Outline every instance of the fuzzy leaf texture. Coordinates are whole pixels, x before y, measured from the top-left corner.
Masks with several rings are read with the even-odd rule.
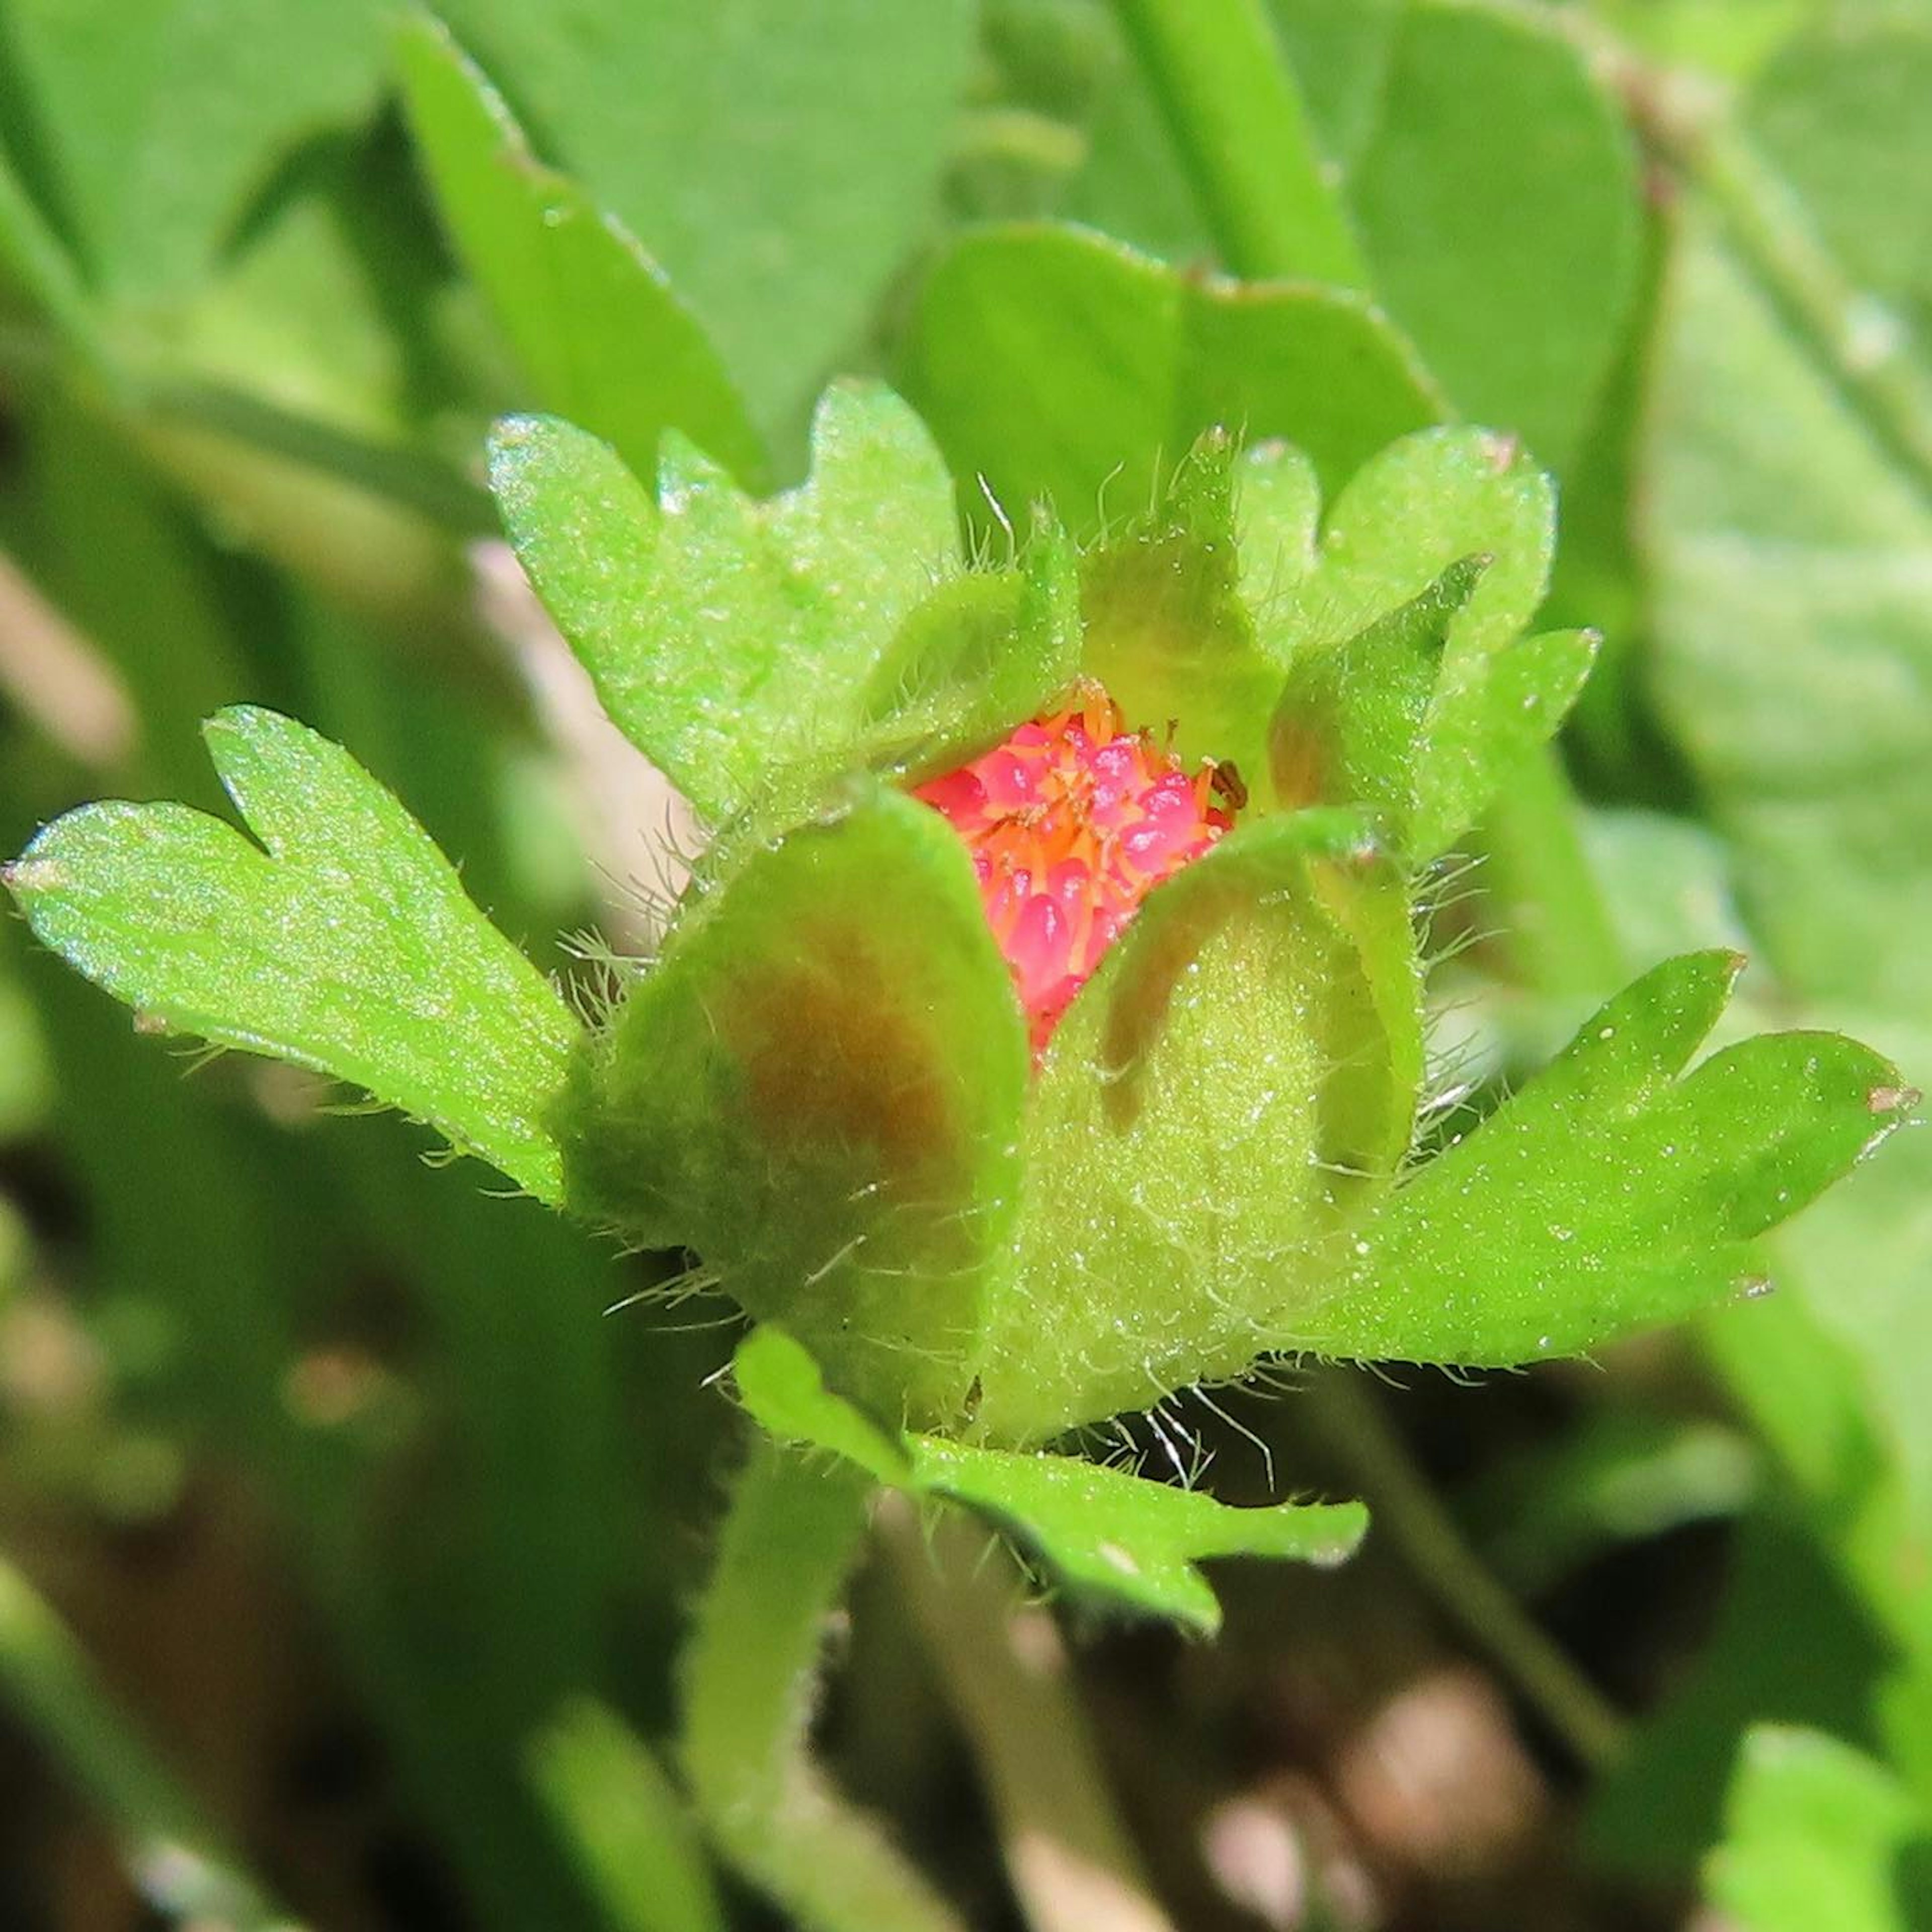
[[[560,1200],[562,1170],[547,1120],[581,1028],[559,994],[467,898],[455,871],[395,799],[334,744],[274,712],[237,706],[211,718],[204,731],[217,772],[260,844],[219,819],[181,804],[107,802],[81,807],[45,828],[4,877],[39,938],[111,993],[166,1029],[320,1070],[430,1123],[460,1150],[484,1158],[542,1200]]]
[[[1882,1056],[1838,1034],[1799,1032],[1759,1036],[1711,1055],[1687,1074],[1682,1071],[1722,1012],[1743,960],[1715,951],[1666,961],[1606,1004],[1531,1085],[1397,1187],[1362,1230],[1349,1280],[1300,1339],[1322,1353],[1497,1366],[1584,1351],[1599,1341],[1762,1288],[1754,1240],[1816,1197],[1902,1123],[1918,1099]]]
[[[830,1451],[890,1486],[968,1508],[1004,1528],[1064,1586],[1075,1593],[1211,1634],[1220,1624],[1220,1605],[1196,1564],[1203,1559],[1248,1556],[1334,1565],[1350,1556],[1366,1528],[1366,1514],[1359,1504],[1228,1507],[1205,1495],[1096,1466],[1081,1458],[986,1449],[935,1436],[897,1435],[827,1390],[813,1357],[782,1330],[765,1327],[741,1343],[734,1366],[740,1394],[754,1416],[778,1439]]]
[[[492,481],[506,526],[538,595],[591,674],[610,716],[713,823],[722,823],[795,766],[806,782],[856,762],[859,742],[920,736],[916,718],[895,736],[892,715],[901,700],[915,706],[934,658],[956,669],[970,659],[999,665],[989,686],[1003,724],[1046,698],[1072,669],[1070,586],[1054,586],[1050,552],[1042,574],[964,572],[947,473],[926,430],[899,399],[876,387],[849,383],[828,391],[814,422],[812,474],[802,487],[760,503],[680,438],[668,437],[654,493],[638,481],[610,447],[570,424],[538,418],[501,425],[492,448]]]

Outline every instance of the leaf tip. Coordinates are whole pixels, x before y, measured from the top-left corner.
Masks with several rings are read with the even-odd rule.
[[[1523,452],[1521,438],[1513,432],[1488,431],[1483,434],[1480,445],[1484,457],[1496,474],[1502,475],[1513,467]]]
[[[1874,1115],[1882,1117],[1906,1114],[1918,1106],[1923,1097],[1920,1090],[1909,1085],[1896,1083],[1874,1084],[1868,1093],[1865,1101],[1868,1111]]]
[[[35,857],[31,850],[16,860],[0,863],[0,886],[21,901],[37,892],[57,890],[66,883],[65,872],[56,860]]]

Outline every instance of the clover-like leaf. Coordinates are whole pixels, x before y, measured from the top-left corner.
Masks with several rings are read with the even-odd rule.
[[[1281,1342],[1358,1358],[1502,1366],[1582,1351],[1633,1328],[1675,1319],[1760,1286],[1753,1239],[1804,1206],[1902,1121],[1916,1099],[1880,1055],[1838,1034],[1796,1032],[1755,1036],[1682,1071],[1722,1012],[1742,960],[1715,951],[1666,961],[1606,1004],[1537,1080],[1388,1196],[1355,1240],[1356,1263],[1343,1286]]]
[[[1016,1192],[1017,1123],[1029,1065],[1019,1004],[982,913],[966,850],[939,814],[896,790],[870,784],[751,858],[686,916],[580,1069],[568,1145],[570,1204],[656,1245],[689,1244],[752,1314],[786,1323],[815,1350],[840,1384],[883,1412],[928,1422],[958,1418],[965,1404],[986,1269],[1003,1244]]]
[[[827,1390],[812,1355],[782,1330],[764,1327],[741,1343],[734,1366],[740,1394],[756,1420],[780,1439],[828,1449],[892,1487],[962,1504],[1000,1524],[1069,1588],[1210,1634],[1221,1622],[1218,1601],[1196,1565],[1203,1559],[1249,1555],[1334,1565],[1350,1556],[1366,1528],[1366,1513],[1358,1503],[1232,1508],[1206,1496],[1064,1456],[989,1449],[928,1435],[896,1436]]]
[[[998,1443],[1042,1441],[1072,1426],[1159,1401],[1178,1384],[1236,1376],[1250,1366],[1275,1326],[1316,1296],[1334,1268],[1342,1232],[1406,1151],[1423,1060],[1406,875],[1378,848],[1357,814],[1281,814],[1240,829],[1154,892],[1060,1022],[1036,1081],[1025,1118],[1015,1263],[988,1298],[978,1431]]]
[[[1042,226],[977,231],[956,243],[934,269],[920,298],[904,380],[962,478],[982,476],[1009,507],[1046,497],[1076,535],[1145,505],[1203,433],[1218,424],[1255,440],[1283,436],[1306,452],[1324,482],[1334,488],[1392,438],[1441,418],[1444,406],[1407,342],[1365,296],[1304,284],[1246,285],[1169,267],[1102,236],[1077,230]]]
[[[465,893],[455,871],[398,802],[338,746],[273,711],[242,706],[221,711],[204,728],[212,760],[260,845],[222,820],[181,804],[107,802],[81,807],[44,829],[4,876],[38,936],[88,976],[164,1028],[321,1070],[429,1122],[459,1148],[488,1160],[537,1197],[554,1203],[562,1196],[562,1165],[548,1118],[582,1029],[555,988],[493,927]]]
[[[568,424],[544,418],[518,418],[500,426],[493,450],[492,480],[506,522],[533,585],[592,676],[610,716],[714,822],[732,816],[789,763],[836,766],[880,721],[881,698],[912,670],[896,646],[902,628],[964,572],[950,481],[932,440],[909,408],[883,388],[850,383],[829,390],[814,422],[813,473],[804,485],[762,504],[744,496],[712,462],[668,436],[654,499],[606,445]],[[1013,619],[1066,626],[1052,606],[1028,603],[1017,578],[1009,587]]]
[[[701,324],[635,238],[570,179],[538,161],[504,102],[439,21],[419,15],[398,29],[396,47],[410,122],[457,249],[491,307],[542,404],[607,439],[634,469],[653,470],[662,430],[676,427],[750,485],[767,479],[769,460],[743,403]]]

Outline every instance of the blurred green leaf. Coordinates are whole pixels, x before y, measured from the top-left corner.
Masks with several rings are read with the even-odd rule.
[[[753,488],[768,481],[769,460],[737,393],[702,328],[656,263],[617,221],[601,212],[584,189],[538,160],[500,97],[436,21],[421,16],[400,28],[396,40],[412,128],[428,165],[444,220],[532,382],[536,402],[608,440],[636,474],[654,474],[661,431],[674,426]]]
[[[610,1932],[722,1932],[725,1919],[686,1802],[648,1748],[608,1706],[581,1699],[567,1706],[532,1747],[532,1776],[565,1835],[572,1842],[604,1910]]]
[[[1834,346],[1807,328],[1756,280],[1776,266],[1760,251],[1741,259],[1697,212],[1685,221],[1664,289],[1639,528],[1654,622],[1652,688],[1730,850],[1740,911],[1785,988],[1890,1048],[1922,1084],[1932,1060],[1922,1022],[1932,996],[1924,932],[1932,908],[1932,850],[1914,829],[1932,821],[1932,633],[1922,592],[1932,554],[1932,495],[1872,406],[1849,389]],[[1846,1532],[1896,1513],[1895,1534],[1923,1518],[1932,1493],[1932,1432],[1921,1395],[1929,1330],[1922,1286],[1932,1258],[1932,1144],[1914,1135],[1802,1220],[1780,1243],[1812,1322],[1850,1353],[1855,1394],[1881,1453],[1862,1504],[1838,1491],[1819,1497],[1819,1522],[1883,1611],[1924,1640],[1932,1620],[1918,1565],[1898,1565]],[[1726,1356],[1727,1371],[1747,1392],[1760,1386],[1753,1364]],[[1907,340],[1894,339],[1894,373],[1924,372]],[[1756,238],[1767,247],[1790,240],[1782,226]]]
[[[1870,1749],[1878,1744],[1871,1717],[1875,1690],[1895,1653],[1863,1605],[1813,1537],[1776,1510],[1774,1492],[1769,1508],[1748,1516],[1738,1528],[1714,1625],[1700,1646],[1695,1669],[1643,1718],[1626,1754],[1591,1796],[1586,1828],[1591,1854],[1612,1868],[1654,1880],[1682,1881],[1723,1836],[1724,1800],[1744,1736],[1756,1724],[1816,1726]],[[1759,1311],[1774,1318],[1790,1301]]]
[[[910,410],[882,388],[852,385],[828,391],[814,423],[813,472],[806,485],[763,505],[745,496],[715,465],[674,439],[664,452],[653,496],[604,444],[566,424],[521,418],[500,427],[493,451],[492,478],[506,524],[533,585],[592,676],[610,716],[708,818],[721,821],[743,806],[784,762],[849,745],[861,722],[866,686],[904,623],[960,562],[951,485],[938,454]]]
[[[802,10],[788,0],[732,0],[729,5],[633,5],[623,0],[590,0],[566,17],[511,0],[453,0],[443,10],[462,42],[504,86],[538,148],[636,236],[701,318],[766,434],[792,435],[825,376],[860,341],[890,277],[928,223],[970,58],[974,15],[967,0],[934,0],[910,8],[872,0],[830,0]]]
[[[1232,1508],[1202,1493],[1143,1479],[1078,1458],[988,1449],[936,1436],[894,1437],[827,1390],[810,1355],[783,1331],[766,1327],[740,1345],[734,1371],[741,1396],[755,1418],[782,1439],[832,1450],[880,1480],[922,1496],[948,1498],[1004,1525],[1067,1587],[1210,1634],[1220,1625],[1220,1607],[1196,1564],[1212,1558],[1248,1556],[1335,1565],[1350,1556],[1367,1526],[1360,1504]]]
[[[43,831],[5,876],[38,937],[99,983],[165,1028],[317,1069],[430,1122],[460,1148],[488,1160],[541,1199],[559,1198],[562,1167],[546,1119],[580,1028],[556,992],[478,914],[448,862],[398,803],[338,747],[273,712],[236,706],[211,719],[205,730],[217,771],[266,850],[220,820],[176,803],[83,806]]]
[[[1527,10],[1457,0],[1418,0],[1405,8],[1384,57],[1373,130],[1351,163],[1346,190],[1378,293],[1463,414],[1521,434],[1544,464],[1562,470],[1574,455],[1636,291],[1640,214],[1636,154],[1619,106],[1570,37]]]
[[[278,162],[301,140],[364,113],[374,103],[382,65],[378,0],[320,8],[295,0],[15,0],[8,8],[11,58],[0,98],[0,115],[52,136],[50,202],[94,280],[119,303],[143,302],[182,294],[202,277]]]
[[[1932,1911],[1932,1825],[1905,1790],[1873,1760],[1818,1732],[1766,1725],[1750,1732],[1728,1801],[1726,1838],[1706,1865],[1706,1894],[1746,1932],[1908,1932],[1924,1925]]]
[[[1932,15],[1923,10],[1876,10],[1870,18],[1832,10],[1782,47],[1756,77],[1746,107],[1754,139],[1796,194],[1850,276],[1869,295],[1904,308],[1892,320],[1921,337],[1932,320],[1932,224],[1921,188],[1932,165],[1932,128],[1924,110],[1932,92]],[[1888,317],[1874,310],[1868,324],[1882,332]]]
[[[1638,281],[1640,210],[1636,158],[1619,104],[1568,34],[1526,8],[1454,0],[1270,0],[1270,8],[1368,265],[1370,286],[1461,413],[1522,434],[1546,464],[1568,469],[1626,322]],[[1124,70],[1106,92],[1087,166],[1070,184],[1066,212],[1184,266],[1208,253],[1206,223],[1184,200],[1180,160],[1138,74]]]
[[[1602,1008],[1542,1076],[1399,1186],[1362,1231],[1353,1279],[1292,1338],[1302,1346],[1342,1356],[1498,1366],[1578,1352],[1632,1328],[1678,1318],[1714,1302],[1752,1293],[1760,1280],[1752,1240],[1808,1204],[1900,1123],[1914,1098],[1880,1055],[1838,1034],[1795,1033],[1762,1036],[1720,1052],[1678,1077],[1722,1011],[1741,962],[1736,955],[1689,955],[1654,969]]]
[[[1932,847],[1909,830],[1932,822],[1932,634],[1923,592],[1932,546],[1932,506],[1910,474],[1894,463],[1702,224],[1683,236],[1666,290],[1641,525],[1657,631],[1654,686],[1666,717],[1735,850],[1740,903],[1780,974],[1812,997],[1919,1015],[1932,1003],[1932,962],[1922,934],[1932,902]]]
[[[884,1412],[934,1422],[956,1418],[964,1402],[986,1273],[1000,1253],[1016,1190],[1016,1126],[1029,1062],[1020,1007],[985,916],[964,846],[938,813],[896,790],[871,787],[755,854],[730,881],[685,914],[662,958],[632,989],[610,1032],[596,1042],[573,1106],[566,1178],[572,1205],[644,1242],[692,1246],[739,1303],[758,1317],[784,1322],[818,1352],[840,1385]]]
[[[956,476],[981,476],[1010,512],[1046,497],[1076,535],[1142,508],[1203,432],[1217,425],[1256,440],[1280,436],[1306,452],[1323,482],[1333,488],[1394,436],[1440,418],[1442,405],[1412,350],[1364,297],[1299,284],[1245,286],[1174,271],[1096,235],[1042,226],[982,231],[959,241],[935,266],[922,290],[906,352],[908,390],[937,433]]]
[[[1511,1458],[1459,1497],[1459,1509],[1492,1566],[1523,1594],[1538,1594],[1617,1544],[1657,1538],[1688,1524],[1735,1516],[1743,1512],[1761,1486],[1762,1460],[1751,1442],[1728,1424],[1636,1408],[1605,1408],[1588,1412],[1558,1444],[1544,1444]]]

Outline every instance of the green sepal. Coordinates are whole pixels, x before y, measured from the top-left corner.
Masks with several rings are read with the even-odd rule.
[[[470,900],[454,868],[397,800],[340,748],[292,720],[256,706],[231,706],[208,721],[203,732],[218,774],[260,844],[223,820],[179,803],[97,802],[72,812],[44,829],[4,878],[39,938],[159,1028],[318,1070],[428,1122],[460,1149],[487,1160],[538,1198],[554,1204],[562,1195],[561,1162],[548,1117],[582,1029],[560,995]]]
[[[1280,670],[1256,644],[1252,620],[1239,592],[1239,560],[1235,538],[1236,444],[1228,430],[1214,429],[1198,440],[1156,507],[1100,540],[1084,560],[1084,669],[1106,688],[1129,720],[1170,736],[1173,752],[1189,764],[1208,758],[1250,773],[1259,771],[1264,754],[1263,725],[1280,684]]]
[[[930,1436],[898,1435],[827,1390],[814,1358],[787,1333],[767,1326],[755,1330],[737,1349],[734,1371],[740,1397],[756,1420],[779,1440],[826,1449],[886,1484],[919,1497],[958,1503],[1003,1527],[1070,1590],[1211,1635],[1220,1625],[1220,1604],[1196,1564],[1205,1558],[1249,1556],[1334,1565],[1351,1555],[1366,1528],[1366,1513],[1359,1503],[1231,1508],[1203,1493],[1151,1481],[1077,1458],[990,1449]]]
[[[438,20],[418,14],[398,26],[394,40],[409,122],[452,239],[544,406],[607,438],[627,464],[646,472],[655,465],[660,434],[674,426],[754,488],[767,481],[770,463],[742,398],[700,322],[636,239],[572,180],[539,162],[502,99]]]
[[[1916,1099],[1882,1057],[1840,1035],[1798,1032],[1756,1036],[1682,1071],[1721,1013],[1743,960],[1721,950],[1666,960],[1604,1006],[1537,1079],[1387,1196],[1354,1240],[1352,1269],[1332,1298],[1277,1334],[1276,1346],[1343,1357],[1498,1366],[1580,1352],[1634,1328],[1682,1318],[1710,1304],[1762,1291],[1754,1240],[1809,1202],[1899,1125]]]
[[[1018,1000],[986,921],[966,850],[939,814],[895,790],[860,780],[823,816],[754,852],[680,921],[666,947],[581,1058],[566,1118],[567,1196],[572,1208],[646,1245],[692,1246],[729,1294],[758,1318],[782,1321],[813,1348],[839,1387],[880,1412],[927,1424],[957,1420],[964,1409],[987,1271],[1004,1244],[1017,1192],[1018,1122],[1028,1084],[1028,1051]]]
[[[962,560],[950,479],[928,436],[908,406],[879,386],[847,382],[828,390],[814,422],[812,472],[800,488],[762,502],[742,494],[722,469],[674,433],[666,436],[654,496],[597,438],[552,418],[512,418],[500,425],[492,448],[491,480],[506,526],[533,586],[594,681],[610,716],[714,825],[752,808],[767,829],[808,814],[827,781],[860,765],[902,770],[998,736],[1072,674],[1078,626],[1064,540],[1045,528],[1010,568],[970,571]]]
[[[1454,563],[1422,592],[1344,641],[1301,650],[1296,655],[1268,728],[1266,774],[1271,803],[1290,809],[1311,806],[1357,804],[1370,807],[1387,823],[1399,848],[1408,850],[1418,806],[1418,758],[1450,625],[1466,608],[1490,560],[1472,556]]]
[[[1153,892],[1060,1022],[1036,1078],[1025,1117],[1015,1262],[989,1300],[976,1432],[996,1443],[1036,1442],[1118,1411],[1145,1408],[1186,1383],[1232,1377],[1250,1367],[1270,1328],[1312,1298],[1335,1264],[1334,1244],[1406,1153],[1423,1068],[1417,964],[1405,878],[1358,814],[1331,811],[1276,815],[1241,828]]]
[[[1477,428],[1428,429],[1400,440],[1364,463],[1330,505],[1312,553],[1300,532],[1306,500],[1292,473],[1249,483],[1256,508],[1244,518],[1243,588],[1256,614],[1257,641],[1289,673],[1358,638],[1431,592],[1462,561],[1483,556],[1488,564],[1443,628],[1440,665],[1426,718],[1412,742],[1413,778],[1403,842],[1418,863],[1436,856],[1472,824],[1523,759],[1557,730],[1588,674],[1596,644],[1590,633],[1523,636],[1546,588],[1556,532],[1553,487],[1515,442]],[[1394,782],[1370,762],[1365,778],[1384,793]],[[1378,704],[1372,681],[1359,701]]]
[[[956,769],[1000,739],[1018,722],[1044,711],[1078,674],[1082,633],[1079,561],[1072,544],[1057,523],[1042,509],[1014,562],[1003,568],[979,568],[943,583],[912,613],[875,666],[862,701],[862,724],[855,750],[866,765],[914,780]]]

